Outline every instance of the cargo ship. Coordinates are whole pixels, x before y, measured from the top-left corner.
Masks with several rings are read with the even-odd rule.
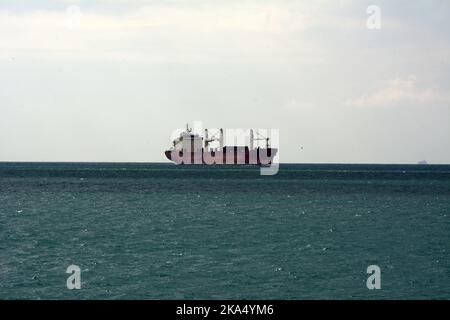
[[[224,146],[224,129],[219,129],[217,133],[209,136],[208,128],[204,130],[204,136],[199,135],[186,125],[186,129],[177,138],[173,140],[171,149],[165,151],[165,156],[176,164],[187,165],[187,164],[208,165],[247,165],[270,166],[279,149],[270,147],[270,139],[261,135],[256,131],[250,128],[249,135],[249,145],[237,146]],[[254,146],[256,142],[262,140],[265,142],[265,147]],[[213,144],[219,145],[216,148],[212,147]]]

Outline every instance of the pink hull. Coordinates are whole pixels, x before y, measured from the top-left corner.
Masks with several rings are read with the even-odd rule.
[[[241,164],[248,165],[270,165],[278,150],[275,148],[259,148],[252,150],[246,149],[244,150],[233,147],[224,147],[222,151],[216,151],[184,152],[180,150],[171,150],[165,151],[166,157],[177,164],[195,164],[202,165],[200,164],[219,165],[237,165]]]

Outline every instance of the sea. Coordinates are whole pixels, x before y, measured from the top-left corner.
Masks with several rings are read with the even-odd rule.
[[[22,163],[2,162],[0,166],[0,299],[296,299],[450,299],[450,165],[281,164],[277,175],[262,176],[258,167],[236,166],[180,166],[158,163]],[[68,286],[77,271],[80,289]]]

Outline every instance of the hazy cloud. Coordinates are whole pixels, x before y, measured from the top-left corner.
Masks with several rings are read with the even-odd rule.
[[[0,58],[18,54],[30,56],[53,58],[81,60],[92,60],[105,59],[147,62],[181,61],[185,62],[232,61],[248,61],[250,55],[253,61],[263,60],[284,61],[291,58],[298,58],[312,46],[301,42],[291,43],[288,35],[328,21],[316,16],[317,10],[314,6],[303,4],[299,6],[252,2],[240,3],[229,3],[225,2],[208,5],[170,5],[160,4],[135,7],[120,14],[95,10],[85,10],[83,6],[68,5],[64,10],[38,10],[23,12],[0,10]]]
[[[423,105],[425,106],[446,104],[450,103],[450,94],[439,92],[433,89],[425,88],[421,88],[416,77],[414,75],[406,78],[398,78],[390,80],[382,87],[375,91],[364,95],[358,98],[345,101],[345,106],[361,108],[382,107],[409,106]]]

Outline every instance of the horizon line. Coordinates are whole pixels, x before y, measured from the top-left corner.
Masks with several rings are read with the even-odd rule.
[[[13,160],[0,160],[0,163],[24,163],[59,164],[163,164],[169,164],[177,166],[177,164],[170,162],[165,162],[153,161],[149,162],[143,161],[43,161]],[[375,162],[373,163],[365,162],[302,162],[280,162],[279,165],[419,165],[423,166],[434,165],[450,165],[450,163],[424,163],[426,164],[418,163],[393,163]],[[194,166],[234,166],[238,165],[245,166],[256,166],[258,165],[240,164],[220,164],[216,165],[198,164],[193,164]],[[193,165],[187,165],[179,165],[183,167]]]

